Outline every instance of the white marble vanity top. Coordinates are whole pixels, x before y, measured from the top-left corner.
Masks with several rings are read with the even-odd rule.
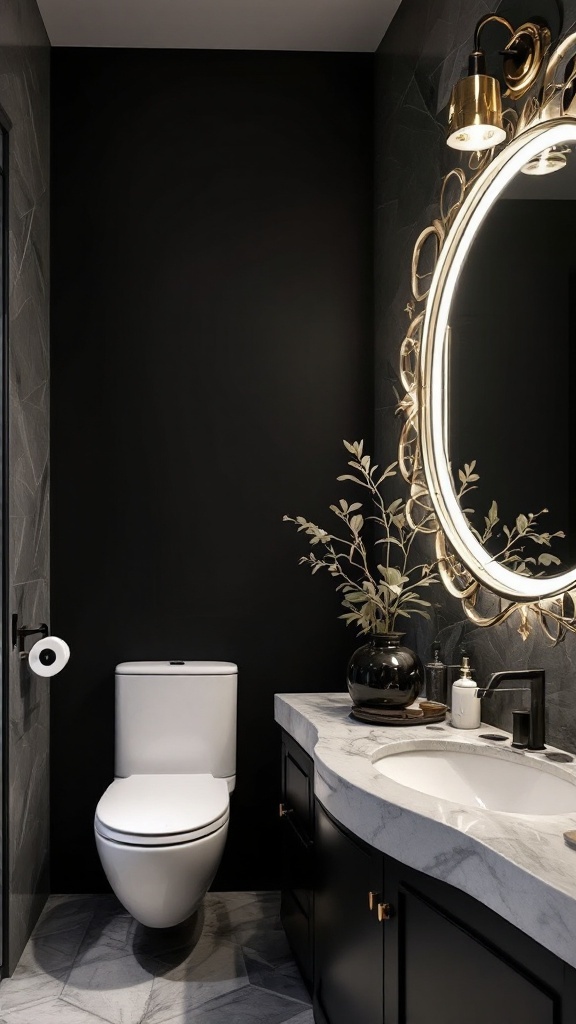
[[[484,724],[479,730],[455,730],[450,726],[386,727],[365,725],[350,718],[351,701],[346,693],[314,693],[310,694],[282,694],[275,697],[275,719],[315,761],[315,795],[335,819],[367,843],[407,865],[446,882],[478,899],[571,965],[576,967],[576,850],[567,847],[562,833],[576,829],[576,813],[554,816],[514,815],[459,805],[400,785],[379,773],[373,764],[381,752],[429,743],[458,750],[476,749],[518,761],[543,760],[544,753],[512,750],[508,741],[504,744],[481,739],[480,733],[504,733]],[[576,781],[576,760],[570,764],[555,764],[545,760],[546,769],[563,778]]]

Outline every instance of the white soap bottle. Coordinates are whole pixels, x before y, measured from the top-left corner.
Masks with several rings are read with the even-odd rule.
[[[470,729],[479,728],[481,721],[481,701],[477,694],[478,690],[477,684],[472,680],[468,656],[464,656],[462,661],[460,678],[455,681],[452,686],[452,698],[451,721],[453,727],[463,729]]]

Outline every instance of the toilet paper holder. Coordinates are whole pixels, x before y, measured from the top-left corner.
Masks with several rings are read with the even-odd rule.
[[[12,618],[12,646],[14,650],[18,648],[21,659],[28,655],[24,648],[26,637],[39,634],[43,638],[47,637],[49,632],[47,623],[42,623],[37,627],[18,626],[18,613],[13,613]]]

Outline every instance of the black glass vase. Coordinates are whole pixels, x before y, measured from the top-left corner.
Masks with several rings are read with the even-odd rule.
[[[386,708],[390,710],[406,707],[414,701],[421,688],[423,679],[423,667],[418,655],[408,648],[401,645],[402,633],[371,633],[367,643],[354,652],[349,662],[347,672],[347,683],[349,692],[354,704],[359,707]]]

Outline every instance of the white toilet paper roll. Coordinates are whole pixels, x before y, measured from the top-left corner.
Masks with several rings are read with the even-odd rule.
[[[36,642],[30,650],[28,658],[31,669],[39,676],[50,677],[60,672],[66,665],[70,657],[70,648],[65,641],[55,636],[49,636]]]

